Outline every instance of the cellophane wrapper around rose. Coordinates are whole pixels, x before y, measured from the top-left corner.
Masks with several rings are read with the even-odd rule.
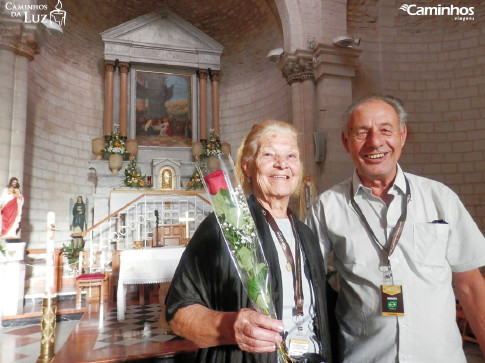
[[[206,189],[210,196],[212,206],[221,229],[227,246],[242,283],[255,309],[271,317],[276,319],[276,312],[271,295],[268,265],[263,252],[259,237],[242,188],[235,174],[234,165],[230,156],[221,153],[216,155],[210,156],[197,163],[197,168],[203,180]],[[287,362],[284,349],[282,345],[278,351],[278,362]]]

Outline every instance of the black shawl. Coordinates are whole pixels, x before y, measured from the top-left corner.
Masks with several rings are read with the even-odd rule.
[[[200,225],[194,234],[186,249],[177,268],[166,299],[166,320],[170,321],[178,309],[194,304],[200,304],[214,310],[221,311],[237,311],[242,308],[252,308],[252,304],[241,283],[236,269],[230,256],[221,231],[215,216],[212,212]],[[326,286],[324,262],[317,240],[310,229],[300,221],[295,218],[302,245],[305,261],[305,275],[311,280],[314,290],[317,319],[316,329],[322,348],[321,354],[327,357],[327,362],[331,362],[330,337],[328,328],[326,298]],[[277,251],[268,226],[258,202],[252,195],[248,201],[270,270],[272,295],[278,318],[282,315],[281,273],[279,267]],[[277,362],[276,353],[260,354],[253,354],[242,351],[235,345],[198,349],[196,362],[233,363],[253,362],[262,363],[272,363]]]

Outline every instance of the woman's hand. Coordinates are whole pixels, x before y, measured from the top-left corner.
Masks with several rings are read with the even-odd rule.
[[[283,339],[279,332],[284,332],[284,327],[282,321],[274,319],[264,314],[255,311],[251,309],[243,308],[237,313],[236,320],[234,324],[234,330],[236,342],[240,349],[248,352],[257,353],[275,352],[277,344]]]
[[[235,312],[223,312],[212,310],[198,304],[193,304],[180,309],[176,313],[173,318],[169,323],[173,333],[192,341],[200,348],[204,348],[223,345],[232,345],[237,344],[239,348],[245,351],[255,353],[272,352],[276,350],[276,344],[283,340],[280,334],[284,329],[283,324],[280,320],[276,320],[269,317],[252,309],[245,308]]]

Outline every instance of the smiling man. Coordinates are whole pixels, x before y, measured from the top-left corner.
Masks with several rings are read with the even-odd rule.
[[[340,360],[346,362],[466,362],[456,321],[456,308],[455,293],[484,352],[485,347],[485,281],[478,268],[485,265],[485,239],[456,194],[443,184],[429,179],[403,172],[398,163],[407,136],[406,113],[401,103],[392,97],[373,96],[358,101],[349,108],[343,119],[342,141],[355,166],[354,176],[320,195],[307,216],[307,223],[317,235],[325,257],[333,250],[334,256],[334,267],[339,273],[340,290],[336,308],[336,315],[339,325],[339,348]]]

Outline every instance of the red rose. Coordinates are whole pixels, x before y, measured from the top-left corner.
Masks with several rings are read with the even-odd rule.
[[[215,195],[221,189],[228,189],[228,187],[222,170],[217,170],[213,172],[212,172],[204,177],[205,182],[208,188],[211,195]]]

